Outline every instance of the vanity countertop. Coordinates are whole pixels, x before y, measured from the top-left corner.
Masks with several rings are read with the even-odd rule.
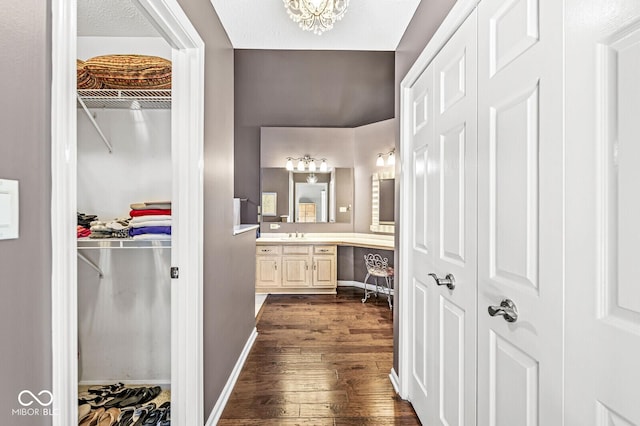
[[[291,244],[315,244],[319,243],[328,244],[335,244],[341,246],[348,246],[394,250],[394,236],[390,235],[367,234],[361,233],[305,233],[303,237],[297,237],[282,233],[263,233],[261,237],[256,240],[256,245]]]
[[[259,228],[259,225],[255,224],[242,224],[240,225],[235,225],[233,231],[233,235],[236,235],[255,230]]]

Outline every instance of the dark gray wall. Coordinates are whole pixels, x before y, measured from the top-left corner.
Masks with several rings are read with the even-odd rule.
[[[399,90],[401,82],[417,58],[427,45],[442,22],[457,0],[430,0],[421,2],[418,7],[396,50],[395,57],[395,116],[400,118],[400,95]],[[398,346],[399,326],[398,309],[394,309],[394,369],[399,374]],[[402,177],[400,173],[399,160],[396,164],[396,230],[400,225],[399,202],[400,181]],[[399,127],[401,120],[397,120],[396,153],[401,156],[400,147]],[[395,246],[395,263],[400,265],[399,252],[398,233],[396,233]],[[397,271],[396,275],[403,272]],[[398,276],[395,281],[398,282]]]
[[[0,353],[0,424],[14,426],[51,424],[50,419],[42,416],[20,417],[11,415],[11,409],[20,408],[16,398],[21,390],[30,390],[36,394],[41,390],[51,390],[51,278],[50,199],[51,194],[50,114],[51,65],[50,0],[27,0],[19,2],[1,0],[0,45],[3,57],[0,72],[2,92],[0,99],[0,178],[18,180],[20,193],[20,239],[0,241],[0,286],[2,293],[0,300],[0,326],[2,342]]]
[[[207,419],[221,392],[255,324],[254,307],[254,294],[255,272],[253,263],[239,260],[251,258],[255,253],[254,233],[232,236],[233,222],[233,106],[234,100],[233,85],[234,71],[232,46],[210,2],[198,0],[178,0],[205,43],[205,105],[204,154],[204,323],[204,418]]]
[[[255,223],[260,189],[260,126],[309,127],[354,127],[394,117],[394,52],[304,51],[235,50],[235,196],[241,198],[248,198],[249,202],[243,204],[242,223]]]

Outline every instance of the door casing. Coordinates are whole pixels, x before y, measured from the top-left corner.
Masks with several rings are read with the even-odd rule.
[[[203,424],[203,322],[202,317],[203,265],[203,153],[204,117],[204,43],[176,0],[133,0],[173,49],[172,134],[173,211],[172,266],[180,266],[180,277],[171,284],[171,345],[172,417],[177,425]],[[51,227],[52,259],[52,386],[54,415],[51,422],[55,426],[65,426],[77,423],[77,268],[76,249],[77,171],[76,72],[77,0],[52,0],[51,164],[52,170]]]

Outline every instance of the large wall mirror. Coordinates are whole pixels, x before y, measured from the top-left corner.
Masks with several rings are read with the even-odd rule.
[[[284,168],[261,168],[261,187],[262,194],[277,193],[274,215],[261,215],[261,222],[293,222],[301,224],[342,223],[351,223],[352,219],[353,191],[353,168],[333,168],[326,172],[308,172],[288,171]]]
[[[395,233],[395,180],[393,176],[373,174],[372,179],[372,223],[369,229],[374,232],[391,233]]]

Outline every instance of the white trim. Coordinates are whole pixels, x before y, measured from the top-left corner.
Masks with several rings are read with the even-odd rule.
[[[77,355],[77,270],[75,220],[77,207],[76,151],[77,127],[75,65],[76,59],[77,7],[76,0],[52,0],[52,81],[51,104],[51,172],[52,176],[51,203],[51,245],[52,337],[52,378],[53,410],[59,414],[52,417],[52,426],[66,426],[77,423],[77,384],[78,380]]]
[[[393,367],[390,371],[389,378],[396,393],[398,394],[400,393],[399,388],[399,378],[397,374],[394,369]]]
[[[411,246],[413,239],[411,213],[409,209],[412,190],[411,176],[403,171],[400,184],[400,218],[399,251],[400,267],[397,271],[396,276],[399,293],[396,303],[399,310],[399,333],[398,340],[399,350],[398,361],[399,367],[398,384],[399,394],[403,399],[409,399],[411,345],[409,309],[411,288],[410,282],[412,261],[411,256]],[[458,0],[404,78],[400,85],[400,154],[400,170],[408,170],[412,160],[410,127],[411,119],[410,90],[427,67],[461,25],[476,7],[480,0]]]
[[[172,264],[181,267],[179,281],[172,284],[172,378],[172,417],[177,425],[203,424],[203,327],[202,323],[203,251],[203,174],[204,78],[204,43],[176,0],[135,0],[137,5],[173,47],[173,64],[172,153],[174,184],[174,228]],[[75,228],[77,195],[76,84],[75,77],[77,0],[52,0],[52,142],[52,199],[51,203],[52,253],[52,389],[54,396],[53,408],[60,414],[52,417],[52,426],[66,426],[77,423],[77,393],[78,377],[77,354],[77,266]]]
[[[476,7],[480,0],[458,0],[454,5],[422,52],[416,60],[401,82],[401,88],[405,88],[413,86],[418,78],[457,30]]]
[[[218,422],[222,414],[235,385],[246,360],[258,335],[256,328],[254,328],[246,343],[244,348],[239,357],[217,401],[210,414],[205,426],[215,426]]]

